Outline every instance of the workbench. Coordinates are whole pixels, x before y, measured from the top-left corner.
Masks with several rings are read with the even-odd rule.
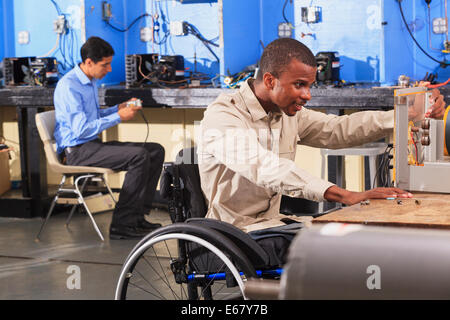
[[[44,214],[49,199],[46,176],[46,160],[41,141],[39,137],[35,123],[35,114],[44,110],[44,108],[53,106],[53,98],[54,88],[36,87],[15,87],[0,89],[0,106],[16,106],[18,117],[22,187],[22,199],[10,199],[0,198],[0,216],[4,213],[14,213],[14,216],[23,218],[40,216]],[[147,88],[126,88],[122,86],[99,87],[99,98],[101,106],[111,106],[125,101],[133,97],[142,99],[144,108],[206,108],[221,92],[232,92],[234,89],[206,88],[171,89]],[[306,105],[311,108],[326,110],[327,113],[336,114],[342,114],[345,109],[362,110],[388,110],[393,108],[393,89],[388,88],[352,87],[337,88],[325,87],[313,87],[311,91],[312,99]],[[328,176],[330,181],[336,181],[337,177],[336,172],[343,157],[328,157]],[[450,90],[442,90],[447,100],[450,101]]]
[[[352,223],[370,225],[377,225],[401,227],[450,229],[450,194],[413,192],[413,198],[400,198],[392,200],[380,199],[371,199],[368,204],[361,203],[353,205],[317,218],[313,219],[313,223],[329,223],[333,222],[344,223]]]

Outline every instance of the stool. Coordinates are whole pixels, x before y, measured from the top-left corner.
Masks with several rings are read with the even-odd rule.
[[[322,162],[321,167],[321,178],[325,180],[325,167],[326,161],[328,156],[345,156],[350,155],[365,156],[369,157],[369,164],[370,184],[371,188],[375,187],[376,185],[375,177],[376,173],[376,157],[386,151],[387,144],[382,142],[375,142],[361,145],[356,147],[339,149],[321,149]],[[340,180],[338,177],[338,181],[344,181],[343,172],[344,172],[343,168],[339,168],[337,174],[341,175]],[[323,212],[324,203],[320,201],[319,206],[319,212]],[[338,208],[342,204],[338,203]],[[342,162],[342,166],[344,166],[344,162]],[[337,186],[342,187],[342,184]]]

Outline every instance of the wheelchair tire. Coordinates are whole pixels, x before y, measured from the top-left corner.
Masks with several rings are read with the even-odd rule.
[[[250,277],[256,277],[256,272],[240,249],[222,235],[214,230],[188,226],[186,229],[186,224],[175,224],[155,232],[144,239],[132,250],[125,263],[120,274],[115,296],[116,299],[166,299],[170,300],[205,299],[227,299],[244,298],[244,281]],[[181,233],[180,228],[189,231],[196,234]],[[173,233],[169,231],[178,231],[178,233]],[[191,250],[186,250],[182,248],[190,248]]]

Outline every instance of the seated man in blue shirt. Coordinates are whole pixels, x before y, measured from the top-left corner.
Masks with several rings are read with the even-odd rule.
[[[96,83],[98,79],[102,79],[106,74],[112,71],[111,67],[114,51],[110,44],[98,37],[90,37],[81,48],[82,63],[69,72],[58,82],[54,95],[54,101],[56,120],[54,135],[57,145],[57,153],[65,153],[68,165],[103,167],[119,171],[127,171],[118,202],[115,207],[110,228],[110,239],[140,238],[162,225],[147,222],[144,217],[150,210],[161,171],[165,152],[163,147],[156,143],[127,143],[115,141],[103,142],[98,138],[99,133],[124,121],[131,120],[142,107],[138,106],[127,106],[127,102],[105,109],[100,109]]]

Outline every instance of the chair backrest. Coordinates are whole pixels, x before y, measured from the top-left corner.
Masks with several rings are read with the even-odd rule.
[[[55,120],[55,111],[46,111],[48,112],[37,113],[35,117],[36,125],[41,139],[44,145],[44,148],[47,160],[50,167],[54,172],[64,174],[86,174],[84,173],[107,174],[114,173],[114,171],[107,168],[83,166],[74,166],[62,164],[56,150],[56,143],[54,138]]]
[[[188,212],[187,218],[201,218],[205,217],[207,210],[206,202],[201,187],[196,149],[196,147],[183,149],[179,152],[176,158],[175,164],[178,166],[180,178],[183,182],[184,186],[184,204]]]
[[[56,172],[62,172],[64,166],[62,165],[56,152],[56,144],[54,139],[55,117],[55,111],[46,111],[48,112],[37,113],[35,117],[36,125],[41,139],[44,145],[44,148],[48,163],[52,170]]]

